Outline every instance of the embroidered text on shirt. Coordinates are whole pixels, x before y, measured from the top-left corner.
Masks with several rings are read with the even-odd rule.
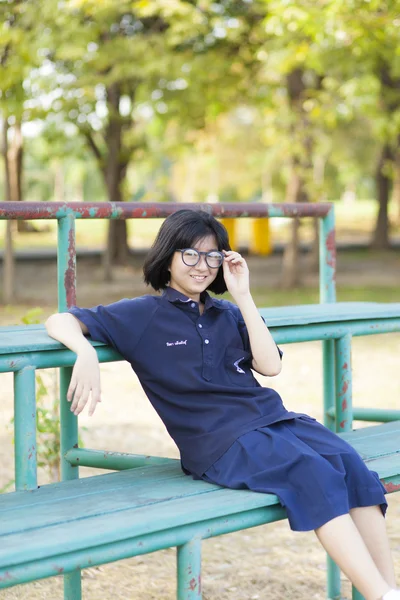
[[[244,358],[245,357],[241,357],[241,358],[234,362],[234,366],[236,367],[237,372],[244,374],[245,374],[245,372],[240,366],[239,368],[239,364]]]
[[[171,342],[166,342],[166,345],[169,346],[186,345],[187,345],[187,340],[183,340],[179,341]]]

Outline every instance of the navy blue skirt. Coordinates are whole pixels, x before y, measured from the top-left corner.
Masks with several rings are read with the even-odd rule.
[[[369,470],[357,452],[346,442],[311,417],[303,416],[297,418],[272,424],[244,434],[204,473],[203,480],[233,489],[248,489],[258,492],[276,494],[287,512],[289,523],[292,530],[303,531],[314,530],[334,518],[348,513],[351,508],[379,505],[384,516],[387,508],[385,490],[376,473]]]

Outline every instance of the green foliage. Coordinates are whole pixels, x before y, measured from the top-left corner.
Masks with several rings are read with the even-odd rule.
[[[67,181],[64,192],[67,198],[105,199],[107,192],[106,168],[118,160],[121,179],[128,173],[128,180],[121,186],[122,198],[129,198],[145,188],[165,156],[177,166],[181,182],[191,177],[191,168],[185,169],[190,155],[197,164],[197,182],[188,195],[197,201],[235,185],[240,200],[253,196],[266,176],[273,183],[275,198],[282,199],[290,171],[290,158],[296,158],[313,198],[337,196],[348,186],[371,189],[378,145],[387,141],[395,147],[400,131],[400,99],[399,6],[398,1],[344,0],[254,0],[250,1],[132,0],[69,0],[60,4],[57,0],[1,3],[0,56],[3,77],[0,83],[0,108],[15,117],[22,111],[25,120],[39,119],[42,127],[25,156],[32,169],[27,180],[34,197],[53,198],[52,180],[56,178],[62,160]],[[289,96],[288,77],[300,69],[304,88],[295,103]],[[161,177],[153,199],[169,197]],[[326,164],[325,179],[313,177],[318,164]],[[174,184],[174,197],[185,198],[187,186],[182,182],[178,195]],[[307,145],[313,149],[309,156],[303,151]],[[392,176],[391,163],[384,168]]]

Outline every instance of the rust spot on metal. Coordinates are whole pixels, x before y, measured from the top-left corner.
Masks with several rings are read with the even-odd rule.
[[[60,567],[56,565],[53,565],[54,570],[58,572],[60,574],[62,574],[64,571],[64,567]]]
[[[189,583],[189,587],[191,591],[193,591],[195,590],[197,586],[197,582],[195,578],[192,578]]]
[[[326,243],[326,249],[328,254],[327,257],[327,263],[331,268],[335,270],[336,264],[336,256],[335,235],[335,231],[331,230],[327,236]]]
[[[7,570],[4,575],[5,576],[0,576],[0,581],[11,581],[13,578],[9,572]]]
[[[343,429],[344,429],[345,425],[346,421],[347,422],[346,418],[345,420],[342,420],[339,424],[340,428]]]
[[[331,203],[301,203],[276,205],[265,203],[226,203],[216,204],[194,203],[151,203],[123,202],[119,203],[53,202],[2,202],[0,206],[0,219],[56,219],[73,213],[79,218],[118,218],[122,219],[131,218],[143,218],[166,217],[180,209],[203,210],[215,216],[234,217],[265,217],[274,216],[297,217],[325,217],[331,209]]]
[[[143,542],[138,542],[138,544],[136,544],[140,547],[143,547]]]
[[[386,483],[383,482],[383,484],[385,488],[388,493],[392,493],[395,492],[400,491],[400,482],[399,484],[395,484],[390,482]]]
[[[347,392],[349,385],[349,384],[346,380],[343,384],[342,389],[342,394],[345,394]]]
[[[342,402],[342,411],[345,411],[347,408],[347,402],[345,398]]]
[[[66,293],[67,307],[70,308],[76,305],[75,271],[76,257],[74,230],[73,232],[72,228],[69,232],[68,257],[68,266],[64,278],[64,285]]]
[[[342,367],[343,370],[347,370],[348,369],[348,365],[347,362],[345,362]]]

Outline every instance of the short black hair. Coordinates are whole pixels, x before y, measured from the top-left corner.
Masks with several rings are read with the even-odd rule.
[[[205,211],[201,210],[182,209],[170,215],[163,223],[151,248],[145,260],[143,268],[145,284],[152,286],[157,291],[166,288],[170,279],[170,273],[169,269],[175,251],[180,249],[193,247],[194,243],[203,238],[212,235],[216,238],[218,250],[230,250],[228,234],[226,228],[214,217]],[[223,275],[222,265],[218,270],[217,276],[207,289],[216,294],[223,294],[227,289]]]

